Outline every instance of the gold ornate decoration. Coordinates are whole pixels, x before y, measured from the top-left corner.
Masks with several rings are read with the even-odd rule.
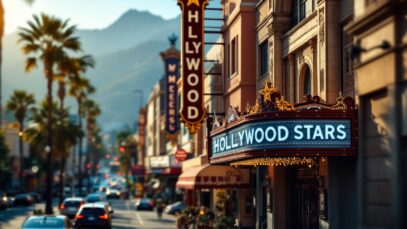
[[[198,6],[199,8],[200,5],[199,0],[188,0],[187,6],[191,6],[189,5],[194,4]]]
[[[256,103],[254,106],[249,106],[251,105],[247,104],[246,109],[247,114],[251,115],[254,114],[260,113],[261,109],[259,104],[257,100]]]
[[[200,129],[201,125],[201,123],[200,122],[196,123],[192,123],[184,122],[185,127],[189,130],[190,134],[192,135],[196,134],[199,129]]]
[[[336,99],[337,103],[331,107],[331,109],[336,110],[346,110],[347,108],[346,103],[345,105],[344,100],[341,93],[340,93],[338,98]]]
[[[276,103],[279,110],[280,111],[294,111],[295,109],[294,110],[294,106],[295,105],[291,104],[284,99],[284,96],[282,96],[281,99],[277,99]]]
[[[266,157],[264,158],[257,158],[246,160],[234,162],[230,163],[231,166],[236,166],[234,167],[241,166],[289,166],[302,165],[306,165],[309,167],[316,165],[316,162],[314,158],[306,157]]]
[[[264,86],[265,87],[258,92],[262,95],[263,95],[263,96],[265,102],[270,101],[271,103],[272,97],[271,99],[271,94],[276,92],[277,90],[273,87],[271,82],[270,81],[266,81]]]

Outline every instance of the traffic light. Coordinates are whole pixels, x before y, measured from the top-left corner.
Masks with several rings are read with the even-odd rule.
[[[86,166],[87,169],[90,169],[91,168],[91,164],[89,163],[87,163]]]
[[[124,146],[120,146],[119,148],[119,152],[123,153],[125,151],[125,147]]]
[[[111,155],[110,157],[110,154],[106,154],[106,159],[110,159]]]

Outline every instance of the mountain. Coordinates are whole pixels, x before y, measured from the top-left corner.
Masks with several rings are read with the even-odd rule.
[[[98,30],[78,30],[76,34],[81,40],[84,53],[93,55],[96,60],[96,68],[88,70],[87,74],[97,89],[96,94],[91,97],[101,104],[102,114],[99,121],[103,126],[122,126],[126,124],[132,126],[136,119],[139,106],[140,95],[134,94],[134,90],[141,89],[144,93],[144,103],[153,86],[163,76],[163,63],[159,53],[170,47],[167,37],[174,33],[180,38],[180,17],[168,20],[146,12],[134,10],[129,10],[108,27]],[[14,89],[23,89],[35,94],[38,101],[46,96],[46,83],[41,66],[36,70],[28,74],[24,72],[24,61],[25,57],[20,50],[20,45],[17,44],[18,37],[16,33],[5,36],[3,47],[3,105],[7,100]],[[76,111],[76,104],[72,98],[67,98],[67,105]],[[54,95],[58,85],[54,84]]]

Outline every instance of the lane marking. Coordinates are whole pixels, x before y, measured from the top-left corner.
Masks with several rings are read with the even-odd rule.
[[[144,225],[144,223],[139,214],[136,212],[136,216],[141,225]]]

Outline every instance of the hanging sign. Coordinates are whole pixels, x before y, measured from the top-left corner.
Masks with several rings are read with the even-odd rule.
[[[204,22],[204,7],[208,4],[208,0],[178,0],[178,5],[180,5],[182,12],[182,50],[181,54],[182,58],[182,103],[180,113],[181,120],[189,130],[190,134],[195,134],[199,129],[206,116],[206,112],[204,107],[203,100],[204,60],[204,32],[203,28]]]
[[[177,93],[178,89],[177,84],[178,76],[179,60],[174,58],[169,59],[165,60],[166,72],[166,116],[165,129],[168,134],[175,134],[179,131],[178,116],[178,104]]]

